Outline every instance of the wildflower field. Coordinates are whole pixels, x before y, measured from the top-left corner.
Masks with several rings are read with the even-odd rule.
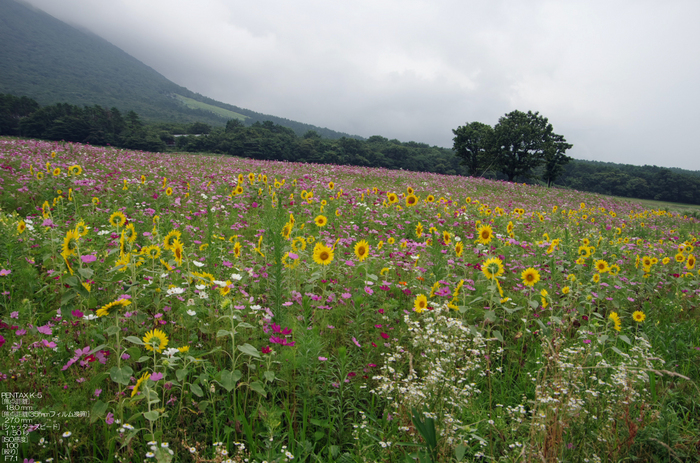
[[[700,450],[700,274],[696,259],[700,225],[694,218],[589,194],[472,178],[355,167],[286,163],[201,155],[157,154],[34,140],[0,139],[0,388],[2,392],[3,456],[11,461],[309,462],[596,461],[697,461]]]

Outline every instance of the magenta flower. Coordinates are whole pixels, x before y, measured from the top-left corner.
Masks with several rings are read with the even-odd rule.
[[[12,270],[2,269],[0,271],[0,276],[5,276],[10,274]]]
[[[81,256],[81,261],[84,263],[91,263],[96,261],[97,259],[96,255],[92,254],[88,255],[85,255]]]
[[[48,324],[40,327],[37,327],[37,331],[38,331],[43,334],[48,335],[52,335],[52,331],[50,326]]]
[[[96,389],[94,392],[95,397],[99,397],[102,392],[102,389]]]
[[[156,372],[158,373],[155,373],[150,376],[150,380],[156,382],[162,379],[165,376],[160,372]]]
[[[12,313],[11,311],[10,317],[14,319],[18,319],[19,312],[17,311],[13,311]]]
[[[85,315],[84,314],[82,311],[78,310],[73,310],[72,312],[71,310],[71,315],[77,318],[81,318]]]
[[[329,360],[325,357],[319,356],[318,359],[320,361],[326,361]]]
[[[108,412],[108,413],[105,420],[106,424],[110,425],[114,423],[114,417],[112,413],[110,412]]]

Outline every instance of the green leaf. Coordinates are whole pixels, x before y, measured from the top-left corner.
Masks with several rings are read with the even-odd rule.
[[[601,344],[604,344],[609,338],[609,336],[607,335],[602,335],[598,338],[598,342]]]
[[[617,348],[616,347],[612,347],[612,350],[621,355],[624,355],[622,351],[621,351]]]
[[[61,306],[65,305],[73,299],[76,295],[76,293],[71,291],[64,294],[61,299]]]
[[[379,278],[375,275],[373,274],[369,274],[366,276],[374,281],[377,281],[378,279]]]
[[[509,314],[512,314],[518,311],[523,309],[523,307],[516,307],[511,309],[506,307],[503,307],[505,311]]]
[[[121,368],[115,366],[110,369],[110,376],[113,381],[119,384],[128,385],[130,381],[133,371],[130,367],[126,366]]]
[[[330,424],[326,421],[322,421],[317,419],[312,418],[311,420],[310,418],[310,422],[314,425],[326,428],[330,428]]]
[[[199,397],[201,397],[203,396],[203,392],[200,386],[195,383],[191,383],[193,384],[190,384],[190,389],[193,394]]]
[[[139,363],[145,363],[152,359],[151,358],[147,356],[141,356],[138,360]]]
[[[145,345],[143,341],[139,338],[135,336],[129,336],[124,339],[132,343],[139,345]]]
[[[264,397],[267,397],[267,394],[264,388],[263,384],[257,381],[255,381],[249,384],[250,388]]]
[[[208,405],[209,405],[209,401],[202,401],[198,403],[198,408],[200,412],[204,412]]]
[[[64,280],[64,283],[72,287],[74,287],[78,286],[79,282],[76,276],[70,276]]]
[[[485,319],[493,323],[494,323],[497,321],[497,317],[495,311],[491,310],[487,310],[489,311],[485,311]]]
[[[108,408],[108,404],[101,401],[102,400],[98,400],[93,404],[90,416],[90,422],[92,423],[102,417]]]
[[[221,337],[228,336],[232,334],[230,331],[221,329],[222,330],[218,330],[217,333],[216,338]]]
[[[244,344],[239,346],[238,345],[238,350],[248,355],[252,356],[256,358],[261,358],[260,355],[255,347],[247,343]]]
[[[467,448],[462,443],[455,448],[455,457],[457,461],[461,461],[464,457]]]
[[[113,326],[108,327],[105,331],[105,332],[108,336],[112,336],[116,334],[119,330],[119,328],[118,327],[113,325]]]
[[[619,338],[629,345],[633,345],[628,337],[629,336],[624,335],[620,335]]]
[[[93,270],[92,270],[88,268],[78,268],[77,270],[80,275],[87,280],[91,279],[94,274]]]
[[[186,377],[188,373],[188,370],[183,368],[176,371],[176,376],[179,381],[183,381]]]
[[[237,325],[238,328],[245,328],[252,329],[256,328],[254,326],[249,324],[250,323],[242,322]]]
[[[493,330],[493,334],[502,344],[504,341],[503,336],[500,331],[496,330]]]
[[[534,300],[529,300],[528,303],[529,304],[531,308],[536,309],[539,307],[539,302],[538,302]]]
[[[243,374],[238,370],[232,372],[224,369],[221,373],[221,379],[220,383],[222,387],[224,387],[229,393],[236,387],[236,383],[239,381]]]
[[[158,419],[159,413],[157,410],[153,410],[148,412],[143,413],[143,416],[150,421],[155,421]]]
[[[263,375],[265,378],[267,382],[271,382],[275,380],[275,374],[273,371],[269,370],[267,371],[265,371]]]

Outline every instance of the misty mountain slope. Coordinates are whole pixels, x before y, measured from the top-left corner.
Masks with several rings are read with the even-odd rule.
[[[44,105],[64,102],[76,105],[99,105],[107,108],[116,107],[123,111],[134,110],[147,121],[182,122],[200,121],[215,125],[223,125],[229,118],[221,115],[227,112],[205,110],[210,105],[241,115],[248,123],[269,120],[292,129],[300,135],[309,130],[315,130],[324,137],[337,138],[349,135],[286,119],[259,113],[216,101],[193,92],[172,82],[148,66],[107,41],[93,34],[79,30],[26,3],[13,0],[0,0],[0,92],[29,97]],[[204,104],[200,108],[188,107],[176,95],[192,99]]]

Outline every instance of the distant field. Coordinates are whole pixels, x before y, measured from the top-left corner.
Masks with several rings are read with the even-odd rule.
[[[627,198],[615,196],[611,196],[612,198],[637,202],[645,206],[655,209],[682,212],[700,212],[700,205],[696,205],[661,201],[631,198]]]
[[[228,110],[222,108],[197,101],[193,99],[176,94],[177,98],[186,106],[193,109],[200,109],[212,112],[220,116],[225,117],[236,119],[245,120],[247,116]]]

